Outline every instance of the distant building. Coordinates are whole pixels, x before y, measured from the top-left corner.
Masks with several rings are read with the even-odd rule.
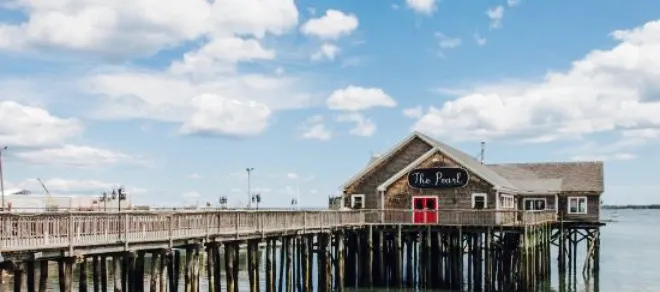
[[[60,195],[54,196],[49,196],[41,194],[34,194],[24,188],[19,190],[9,190],[5,192],[5,209],[10,212],[20,213],[21,212],[30,212],[63,211],[67,210],[76,211],[116,211],[118,207],[117,200],[110,200],[106,202],[101,202],[97,196],[64,196]],[[131,201],[122,201],[121,204],[122,209],[131,209]]]

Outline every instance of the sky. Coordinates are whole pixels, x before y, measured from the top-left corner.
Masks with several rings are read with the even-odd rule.
[[[2,156],[6,190],[25,188],[43,194],[36,178],[42,179],[52,194],[60,195],[95,196],[123,184],[134,203],[161,206],[210,203],[216,205],[220,196],[227,196],[230,206],[244,206],[248,196],[248,168],[254,168],[250,176],[250,192],[262,194],[262,206],[285,207],[298,195],[300,206],[327,207],[328,196],[339,193],[344,182],[366,165],[371,156],[385,152],[416,129],[476,156],[482,140],[486,142],[486,163],[605,160],[605,203],[660,203],[659,161],[660,117],[660,2],[653,0],[622,1],[434,0],[166,0],[0,0],[0,147],[9,146]]]

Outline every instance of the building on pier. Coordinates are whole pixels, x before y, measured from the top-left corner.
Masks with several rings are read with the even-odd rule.
[[[600,197],[603,192],[603,162],[558,162],[542,163],[486,164],[462,151],[415,131],[391,150],[380,156],[371,159],[367,166],[344,184],[341,205],[354,209],[417,210],[468,210],[472,209],[497,210],[518,210],[543,211],[554,210],[559,220],[599,222]],[[452,167],[465,169],[469,176],[469,182],[464,187],[423,189],[411,187],[407,176],[411,171],[422,168],[437,168]],[[498,213],[483,220],[494,220],[498,223],[512,219]],[[441,218],[443,212],[439,212]]]

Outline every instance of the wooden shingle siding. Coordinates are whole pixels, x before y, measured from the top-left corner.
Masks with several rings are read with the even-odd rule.
[[[587,192],[563,192],[559,194],[559,214],[559,218],[563,220],[570,221],[599,221],[600,217],[600,200],[601,198],[599,193]],[[568,214],[568,197],[587,197],[587,214]]]
[[[443,190],[441,189],[414,189],[408,186],[407,176],[403,176],[388,188],[385,193],[385,209],[411,209],[413,195],[432,196],[438,196],[438,209],[472,209],[472,193],[487,193],[487,209],[494,209],[496,205],[495,198],[495,193],[492,186],[472,173],[470,173],[470,180],[467,186],[463,187]],[[418,168],[437,167],[462,167],[441,153],[436,153],[420,164]],[[437,160],[437,163],[432,161]]]
[[[365,208],[370,209],[380,209],[379,196],[377,191],[377,187],[428,151],[433,147],[419,138],[415,138],[388,159],[351,185],[346,188],[344,194],[344,205],[350,208],[350,196],[353,194],[365,194]]]

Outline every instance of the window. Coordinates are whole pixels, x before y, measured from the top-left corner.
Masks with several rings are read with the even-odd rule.
[[[476,193],[472,195],[472,207],[475,209],[485,209],[487,205],[486,193]]]
[[[587,214],[587,198],[585,197],[569,197],[568,200],[568,214]]]
[[[514,197],[509,195],[502,195],[501,206],[499,206],[503,209],[513,209],[515,208],[515,204]]]
[[[365,207],[365,195],[363,194],[355,194],[351,196],[351,205],[350,205],[352,209],[364,209]]]
[[[523,209],[527,211],[533,211],[546,210],[546,208],[547,202],[545,198],[527,198],[523,200]]]

